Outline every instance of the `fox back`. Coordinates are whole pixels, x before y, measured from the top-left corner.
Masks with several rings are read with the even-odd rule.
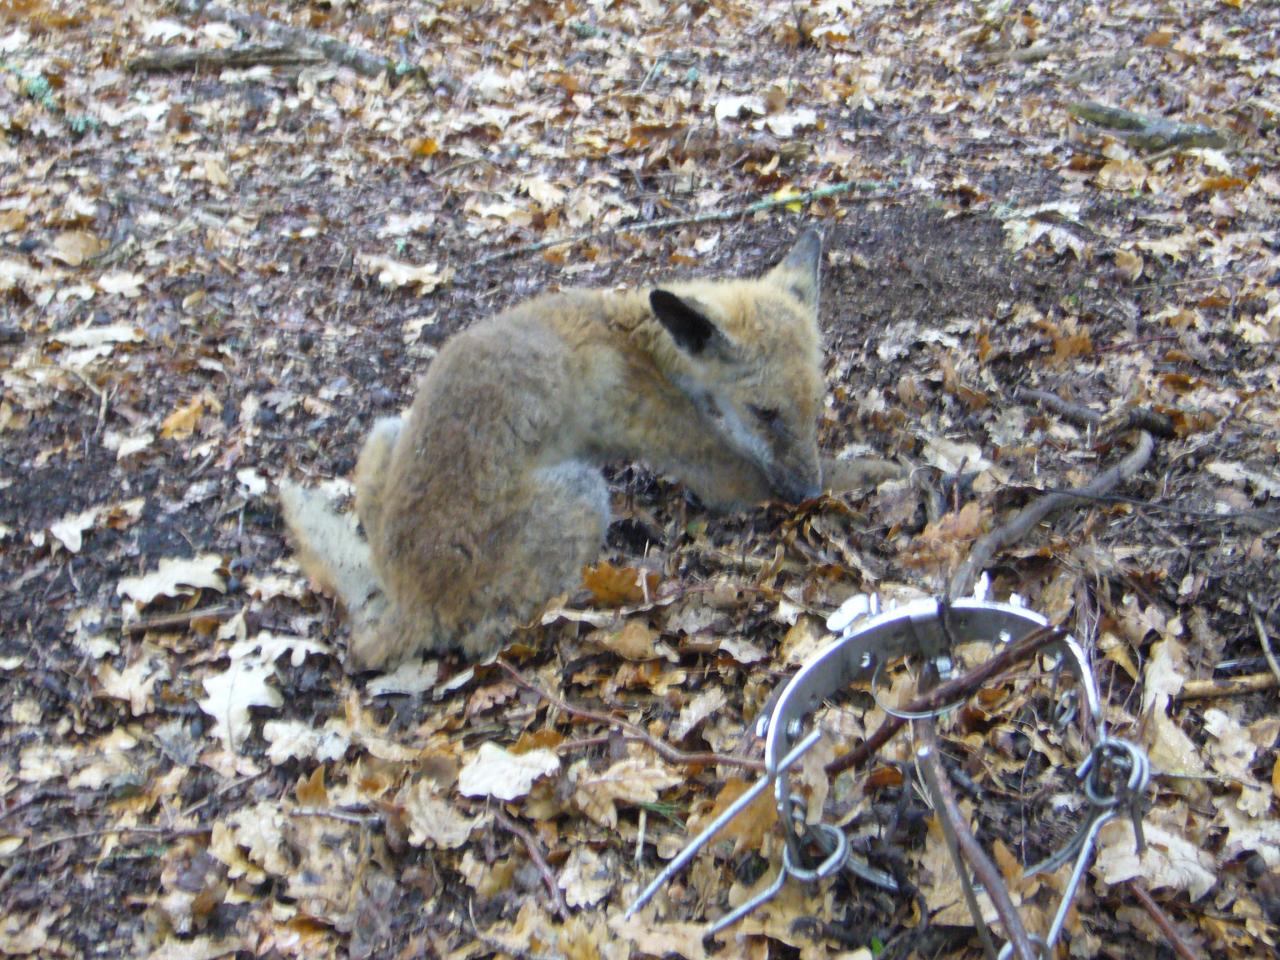
[[[609,521],[609,493],[599,467],[610,460],[639,460],[682,481],[713,510],[735,509],[772,498],[796,502],[819,493],[821,476],[816,434],[823,393],[818,307],[820,237],[808,231],[780,264],[758,279],[678,282],[634,291],[582,290],[545,295],[517,306],[451,338],[434,359],[406,416],[379,421],[367,440],[356,471],[357,510],[366,535],[369,575],[382,595],[375,604],[353,591],[356,606],[351,655],[356,667],[385,667],[418,650],[458,649],[472,659],[497,651],[551,597],[573,586],[600,549]],[[282,488],[285,513],[309,570],[334,547],[315,547],[297,487]],[[311,570],[324,583],[342,580],[333,570]]]

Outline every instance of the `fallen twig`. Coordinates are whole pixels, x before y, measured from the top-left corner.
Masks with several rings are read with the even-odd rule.
[[[1168,439],[1176,435],[1173,422],[1168,416],[1145,408],[1135,407],[1124,409],[1111,416],[1106,416],[1083,405],[1067,401],[1050,392],[1027,388],[1019,388],[1014,396],[1022,402],[1034,402],[1058,414],[1068,421],[1080,426],[1097,428],[1100,433],[1115,433],[1135,429],[1145,430],[1157,436]]]
[[[1104,494],[1120,483],[1132,477],[1146,465],[1154,449],[1154,441],[1149,433],[1141,431],[1132,451],[1120,462],[1097,476],[1091,482],[1071,493],[1053,493],[1042,496],[1024,508],[1008,522],[993,530],[974,544],[967,558],[951,578],[948,596],[955,598],[970,595],[979,574],[987,568],[1000,550],[1022,539],[1027,533],[1051,514],[1071,503],[1077,494],[1094,495]]]
[[[590,230],[561,238],[544,240],[501,251],[479,259],[468,266],[478,269],[500,261],[564,245],[577,243],[620,232],[645,232],[698,223],[720,222],[736,219],[780,206],[809,203],[819,199],[855,192],[867,193],[866,199],[884,199],[893,194],[871,192],[884,188],[895,190],[898,184],[892,182],[852,181],[824,186],[801,194],[786,196],[771,195],[751,203],[726,209],[706,211],[696,214],[649,221],[630,221],[604,228]]]
[[[192,836],[210,833],[211,827],[177,828],[150,826],[114,826],[97,828],[64,835],[49,839],[20,852],[28,857],[65,842],[111,835],[130,833],[148,835],[177,836]]]
[[[932,768],[928,778],[936,787],[941,810],[935,811],[940,817],[946,817],[961,853],[989,897],[1002,925],[1013,954],[1021,960],[1038,960],[1040,955],[1028,935],[1000,872],[973,835],[956,801],[949,777],[943,767],[935,723],[932,717],[916,721],[915,729],[920,745],[931,748],[917,754],[917,762]],[[976,930],[989,944],[990,934],[983,926]],[[981,921],[975,917],[975,925]]]
[[[1267,663],[1278,683],[1280,683],[1280,665],[1273,651],[1265,623],[1257,606],[1255,598],[1252,594],[1247,594],[1250,605],[1252,616],[1259,639],[1260,644]]]
[[[122,628],[127,634],[137,634],[152,630],[184,626],[197,619],[204,618],[221,619],[234,613],[236,608],[230,605],[215,606],[160,614],[124,624]]]
[[[1181,700],[1237,696],[1270,689],[1280,685],[1280,681],[1271,671],[1222,679],[1189,680],[1174,696],[1174,700]]]
[[[971,694],[992,678],[1034,655],[1042,648],[1065,633],[1059,627],[1045,626],[1035,630],[1023,637],[1010,643],[990,658],[963,675],[940,683],[895,710],[903,714],[917,714],[932,711]],[[837,758],[826,766],[825,771],[830,778],[848,769],[861,767],[907,723],[906,718],[891,714],[869,737],[846,754]]]
[[[377,814],[353,812],[340,810],[309,807],[304,807],[289,811],[290,815],[295,816],[330,819],[362,826],[370,826],[379,822],[382,818]]]
[[[1137,879],[1132,879],[1127,882],[1130,889],[1160,929],[1170,946],[1181,960],[1199,960],[1197,953],[1186,943],[1165,913]]]
[[[1065,419],[1079,426],[1095,427],[1101,424],[1104,415],[1083,405],[1068,401],[1049,391],[1027,388],[1018,388],[1014,397],[1021,402],[1033,402],[1056,413]]]
[[[1208,148],[1227,149],[1234,145],[1230,136],[1223,132],[1201,124],[1180,123],[1156,117],[1150,117],[1091,101],[1080,101],[1069,105],[1068,110],[1072,115],[1109,130],[1133,146],[1147,152],[1174,149]]]
[[[1004,62],[1009,62],[1026,64],[1038,62],[1059,55],[1073,58],[1076,54],[1076,47],[1072,44],[1051,44],[1045,43],[1027,47],[981,53],[976,56],[986,65],[993,65]]]
[[[570,912],[554,873],[551,869],[535,837],[526,829],[515,821],[498,806],[494,806],[492,810],[496,821],[500,826],[520,839],[524,844],[531,860],[538,870],[549,892],[557,914],[562,920],[567,919]]]
[[[255,13],[245,12],[205,0],[176,0],[176,8],[186,15],[200,15],[229,24],[243,31],[257,31],[284,45],[294,48],[307,48],[317,51],[330,61],[350,68],[363,75],[373,77],[385,75],[399,77],[412,75],[424,77],[423,71],[415,66],[376,55],[333,38],[308,30],[282,24]]]
[[[173,72],[195,70],[241,69],[257,66],[283,66],[324,62],[324,55],[308,47],[301,48],[277,44],[244,44],[226,48],[174,49],[160,48],[139,56],[128,62],[127,69],[132,72]]]
[[[686,765],[724,765],[759,771],[764,769],[764,762],[758,759],[732,756],[708,752],[688,753],[659,740],[640,727],[625,720],[602,713],[573,705],[536,685],[505,661],[499,659],[494,662],[517,683],[567,714],[596,722],[623,731],[626,738],[646,743],[668,762]]]

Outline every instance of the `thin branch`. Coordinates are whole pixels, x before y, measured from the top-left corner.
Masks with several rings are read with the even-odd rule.
[[[1095,427],[1101,424],[1103,418],[1102,414],[1086,406],[1065,400],[1052,392],[1028,388],[1019,388],[1015,393],[1015,399],[1024,403],[1033,402],[1079,426]]]
[[[899,708],[898,712],[918,714],[938,709],[963,697],[967,697],[992,678],[1034,655],[1042,648],[1064,635],[1059,627],[1045,626],[1032,631],[1025,636],[1010,643],[989,659],[961,676],[938,684]],[[834,760],[826,766],[825,771],[830,778],[845,770],[860,768],[906,724],[906,718],[890,714],[877,730],[848,753]]]
[[[25,855],[31,856],[61,843],[90,838],[127,833],[149,835],[157,835],[169,837],[202,835],[210,832],[211,827],[177,828],[150,826],[112,826],[92,829],[64,835],[47,840],[26,850]]]
[[[1103,433],[1116,433],[1134,429],[1145,430],[1163,438],[1172,438],[1177,434],[1172,420],[1166,415],[1141,407],[1133,407],[1122,410],[1111,416],[1106,416],[1083,405],[1067,401],[1050,392],[1031,388],[1019,388],[1015,394],[1016,399],[1025,402],[1034,402],[1079,426],[1096,428]]]
[[[1161,503],[1153,500],[1116,494],[1088,494],[1077,490],[1048,487],[1034,487],[1018,484],[1005,484],[1002,489],[1008,491],[1041,494],[1057,493],[1077,499],[1107,504],[1128,504],[1144,510],[1150,510],[1202,521],[1206,523],[1219,523],[1238,522],[1252,530],[1263,532],[1280,525],[1280,510],[1270,510],[1258,508],[1220,513],[1194,509],[1173,503]]]
[[[1170,946],[1181,960],[1199,960],[1197,953],[1185,942],[1169,918],[1152,897],[1138,879],[1130,879],[1128,883],[1129,888],[1160,929]]]
[[[381,817],[375,814],[309,807],[304,807],[288,811],[289,815],[295,816],[328,819],[364,826],[369,826],[380,822]]]
[[[279,23],[261,15],[230,8],[205,0],[175,0],[178,11],[188,15],[200,15],[223,22],[246,32],[256,31],[286,46],[316,50],[329,60],[369,77],[414,75],[425,78],[420,68],[376,55],[320,33]]]
[[[596,722],[623,731],[627,738],[646,743],[667,761],[678,764],[707,766],[716,765],[732,766],[757,771],[764,770],[763,760],[705,752],[691,753],[685,752],[654,737],[642,728],[625,720],[602,713],[573,705],[532,683],[513,667],[500,658],[494,662],[517,683],[567,714]]]
[[[1114,487],[1138,473],[1147,463],[1154,449],[1154,441],[1149,433],[1141,431],[1132,451],[1119,463],[1098,475],[1092,481],[1071,494],[1048,494],[1037,499],[1022,510],[1010,521],[993,530],[974,544],[967,558],[951,578],[948,595],[954,598],[970,595],[979,574],[988,567],[999,551],[1023,538],[1036,526],[1053,513],[1073,502],[1075,493],[1093,496],[1107,493]]]
[[[558,239],[548,239],[505,250],[479,259],[468,265],[473,269],[479,269],[494,263],[563,245],[578,243],[622,232],[647,232],[698,223],[721,222],[737,219],[780,206],[809,203],[819,199],[855,192],[868,194],[862,199],[886,199],[896,194],[872,192],[883,189],[896,190],[898,185],[894,182],[853,181],[824,186],[801,194],[783,197],[770,195],[751,203],[726,209],[706,211],[697,214],[646,221],[627,222],[604,228],[590,230]]]
[[[1022,48],[1011,49],[975,54],[973,58],[982,64],[991,65],[1007,62],[1026,64],[1036,63],[1055,56],[1075,58],[1077,50],[1074,44],[1053,44],[1045,43]]]
[[[530,858],[538,870],[549,892],[557,914],[562,920],[568,917],[569,909],[555,876],[542,852],[537,840],[532,834],[503,811],[500,806],[494,806],[493,811],[496,822],[504,829],[516,836],[523,842]]]
[[[1226,133],[1201,124],[1181,123],[1158,117],[1150,117],[1091,101],[1082,101],[1068,105],[1068,111],[1074,116],[1101,127],[1139,149],[1148,152],[1176,149],[1208,148],[1229,149],[1235,145],[1233,139]]]
[[[324,62],[324,56],[316,50],[279,44],[243,44],[227,48],[206,48],[184,49],[160,48],[134,58],[126,65],[129,72],[173,72],[203,70],[241,69],[257,66],[288,66]]]
[[[1185,683],[1180,691],[1174,695],[1174,700],[1183,700],[1238,696],[1274,688],[1280,685],[1280,681],[1272,672],[1265,672],[1222,679],[1189,680]]]
[[[1272,648],[1264,620],[1258,609],[1254,596],[1250,593],[1248,597],[1255,626],[1266,661],[1276,680],[1280,683],[1280,666]]]
[[[124,624],[122,628],[127,634],[138,634],[151,630],[185,626],[197,619],[204,618],[221,619],[235,612],[236,608],[231,605],[219,605],[217,606],[165,613]]]
[[[1000,871],[987,855],[970,830],[966,819],[961,812],[955,798],[950,779],[942,764],[935,722],[930,718],[917,721],[916,726],[917,737],[922,746],[932,748],[917,755],[917,763],[931,767],[930,781],[936,786],[939,803],[942,809],[936,812],[948,820],[961,853],[970,866],[975,877],[985,890],[1002,924],[1014,956],[1022,960],[1038,960],[1040,955],[1030,939]]]

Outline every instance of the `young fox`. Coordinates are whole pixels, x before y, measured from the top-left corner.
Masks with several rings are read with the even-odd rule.
[[[350,661],[356,669],[383,668],[417,651],[459,650],[471,659],[500,650],[514,626],[527,622],[547,599],[573,586],[600,549],[610,520],[609,496],[601,464],[632,458],[683,481],[705,504],[720,511],[740,508],[772,497],[795,502],[818,495],[822,479],[816,432],[824,391],[817,315],[821,238],[809,230],[778,265],[759,279],[679,282],[635,291],[577,290],[540,296],[460,333],[447,342],[429,367],[407,416],[378,421],[365,444],[355,471],[356,507],[367,541],[317,493],[283,481],[281,503],[305,570],[340,598],[353,619]]]

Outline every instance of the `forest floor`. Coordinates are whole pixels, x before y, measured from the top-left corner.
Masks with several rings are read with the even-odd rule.
[[[813,817],[844,826],[859,852],[898,880],[897,892],[840,876],[796,883],[740,924],[704,939],[705,925],[769,884],[783,856],[771,801],[753,806],[632,920],[622,911],[680,846],[745,788],[763,752],[754,723],[797,666],[827,641],[824,617],[858,591],[895,602],[940,595],[975,543],[1050,490],[1079,487],[1153,440],[1137,474],[1100,497],[1079,497],[998,551],[989,566],[993,598],[1012,596],[1073,633],[1089,656],[1108,730],[1150,754],[1142,852],[1127,816],[1105,826],[1057,954],[1061,957],[1273,956],[1280,930],[1280,718],[1274,650],[1280,640],[1280,6],[1247,0],[1163,0],[584,2],[201,0],[0,0],[0,954],[48,957],[974,957],[981,949],[904,730],[855,771],[823,773],[885,721],[884,693],[857,682],[810,718],[827,734],[792,780]],[[493,663],[470,667],[448,656],[379,676],[344,671],[345,618],[299,574],[279,519],[274,483],[286,474],[342,493],[371,420],[402,408],[439,345],[451,334],[539,290],[763,271],[807,224],[825,232],[822,312],[830,396],[820,435],[830,454],[895,458],[910,474],[865,491],[716,518],[641,464],[612,467],[615,519],[602,567]],[[1044,935],[1069,872],[1023,875],[1080,827],[1087,807],[1072,771],[1088,751],[1077,726],[1054,725],[1055,678],[1035,665],[1003,672],[938,725],[960,812],[996,861],[1028,931]],[[1130,131],[1089,103],[1159,122]],[[912,665],[893,665],[884,683],[909,691]]]

